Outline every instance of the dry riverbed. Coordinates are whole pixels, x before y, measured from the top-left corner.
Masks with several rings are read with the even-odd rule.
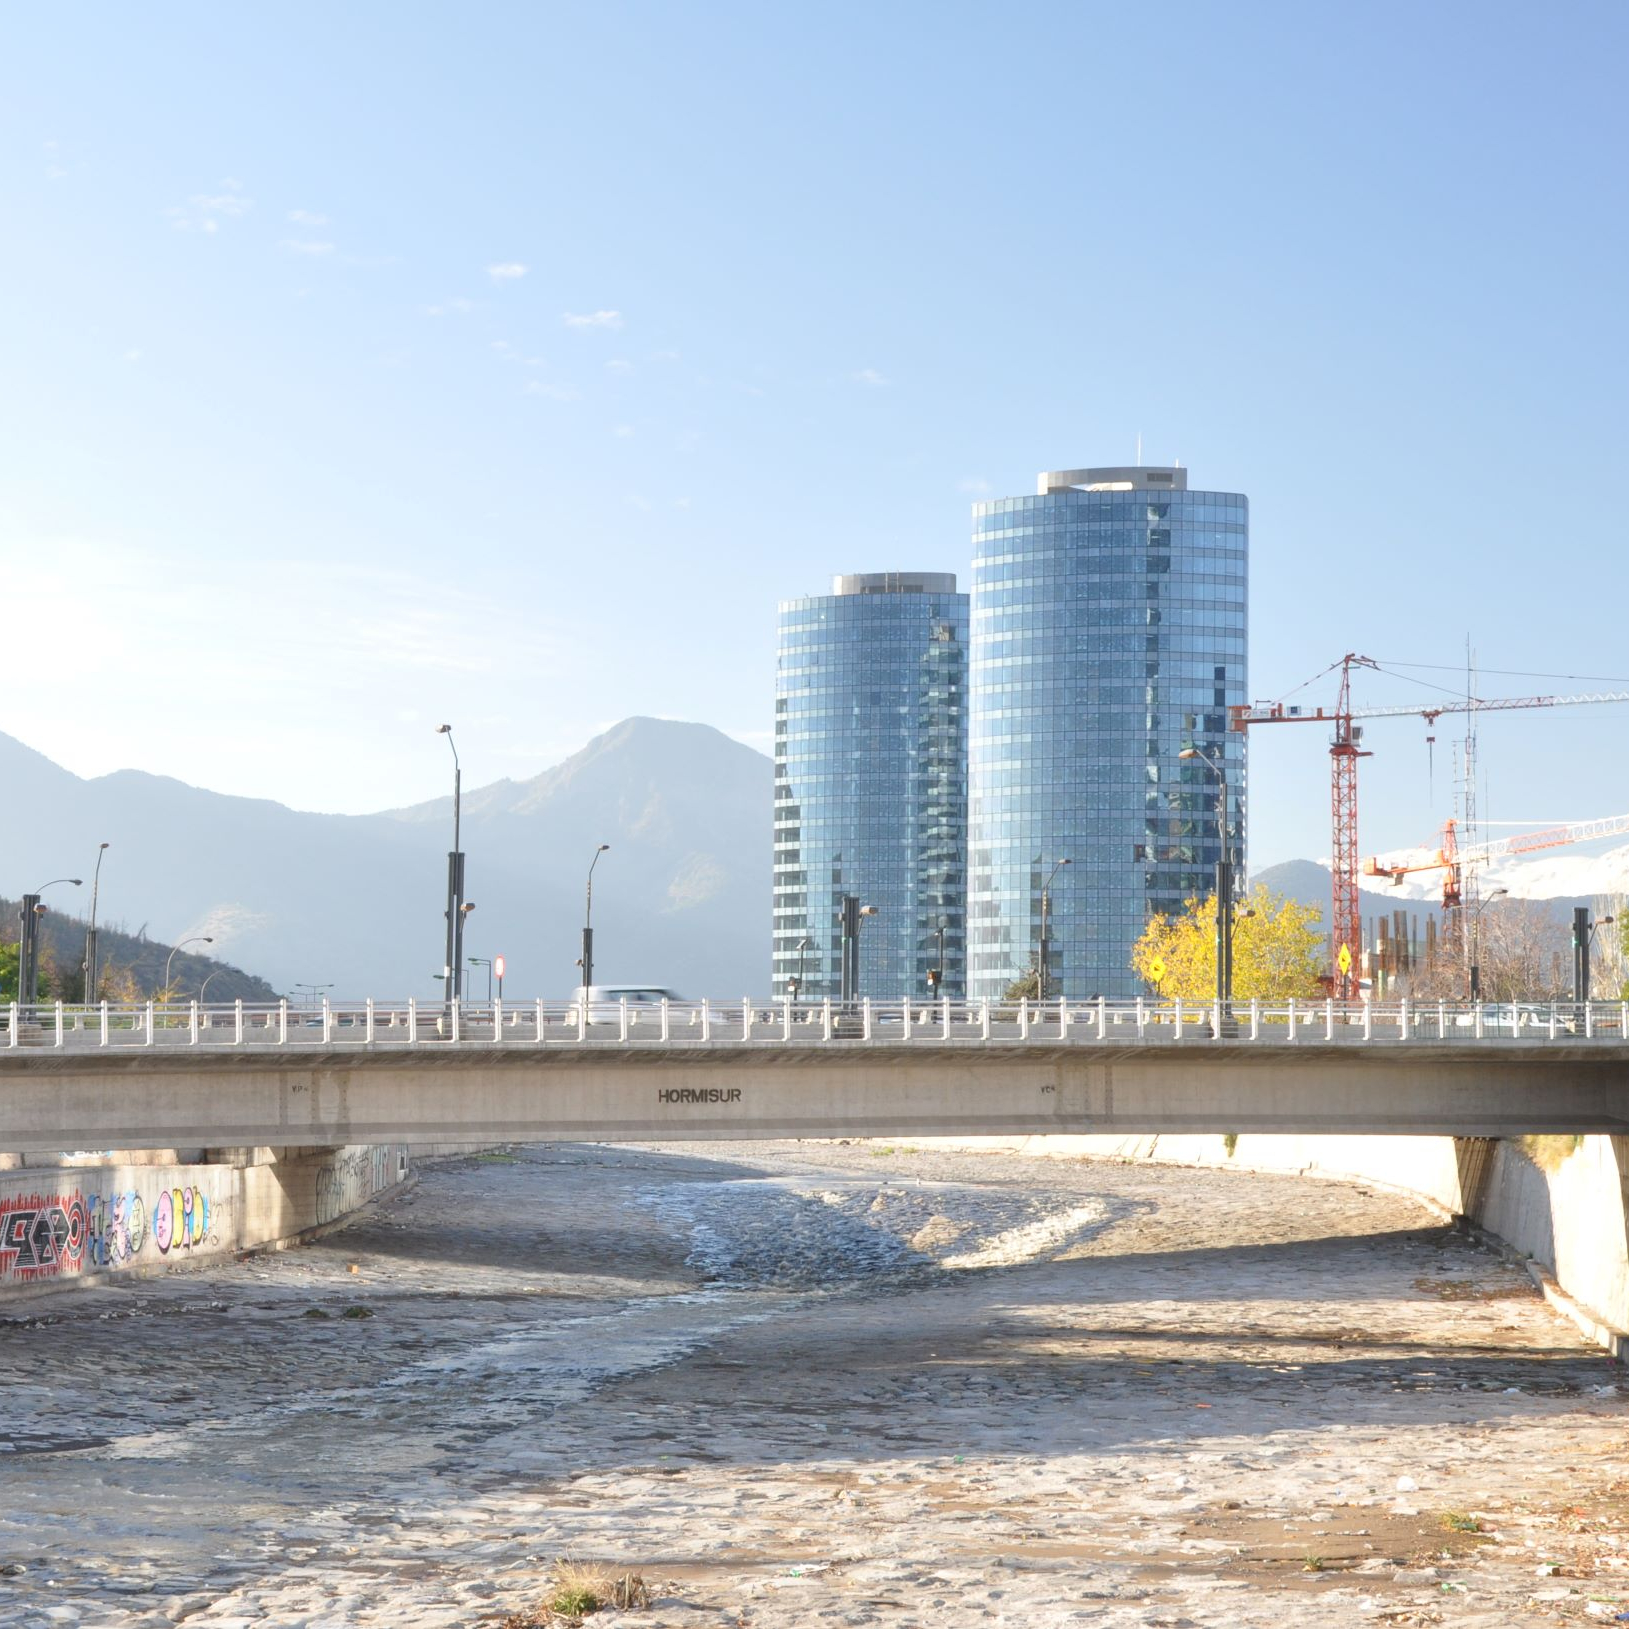
[[[0,1312],[0,1626],[494,1626],[543,1602],[557,1560],[605,1561],[644,1576],[652,1603],[595,1620],[626,1625],[1151,1626],[1629,1623],[1629,1392],[1622,1374],[1534,1295],[1525,1276],[1395,1196],[1285,1178],[859,1144],[713,1145],[677,1148],[538,1147],[428,1166],[418,1185],[319,1245],[164,1280],[119,1283]]]

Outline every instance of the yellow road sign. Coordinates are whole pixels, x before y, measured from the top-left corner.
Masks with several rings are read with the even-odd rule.
[[[1342,943],[1336,959],[1338,969],[1343,976],[1350,972],[1353,962],[1353,958],[1350,948]]]
[[[1163,959],[1157,956],[1149,963],[1149,973],[1152,981],[1157,984],[1163,980],[1167,971],[1167,966]]]

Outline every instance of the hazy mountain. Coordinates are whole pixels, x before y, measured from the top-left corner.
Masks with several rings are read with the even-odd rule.
[[[0,737],[0,892],[18,894],[53,876],[89,874],[98,841],[111,842],[102,875],[101,922],[172,941],[208,932],[216,950],[287,990],[299,982],[335,985],[335,995],[433,996],[443,961],[446,854],[452,839],[451,798],[362,818],[301,813],[269,801],[229,797],[130,769],[85,781],[10,737]],[[595,872],[596,972],[602,981],[649,980],[695,995],[756,993],[767,981],[772,766],[766,757],[703,725],[631,718],[532,780],[471,788],[462,801],[467,896],[477,904],[464,940],[466,955],[506,955],[508,996],[564,995],[575,982],[586,870],[598,842],[612,845]],[[86,890],[53,889],[47,900],[58,912],[83,910]],[[471,992],[485,992],[485,969],[471,971]]]
[[[1289,897],[1300,904],[1316,908],[1327,926],[1331,902],[1331,873],[1327,864],[1305,860],[1294,860],[1267,867],[1250,875],[1250,885],[1260,884],[1273,893]],[[1437,914],[1430,901],[1365,888],[1360,890],[1360,910],[1365,920],[1380,916],[1390,917],[1395,910],[1404,909],[1418,918],[1422,934],[1426,915]]]

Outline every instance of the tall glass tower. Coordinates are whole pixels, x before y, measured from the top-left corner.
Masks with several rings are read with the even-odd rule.
[[[789,979],[801,978],[801,997],[816,999],[840,994],[842,955],[841,897],[849,894],[876,911],[861,921],[858,995],[884,999],[929,993],[928,969],[943,967],[945,994],[964,990],[968,604],[951,573],[883,573],[836,577],[832,593],[780,604],[776,714],[772,981],[777,997],[790,993]]]
[[[1037,495],[974,504],[970,749],[969,996],[995,996],[1036,965],[1043,891],[1050,876],[1049,993],[1075,999],[1134,996],[1140,988],[1129,957],[1150,913],[1181,911],[1185,898],[1210,892],[1219,855],[1217,774],[1203,759],[1178,757],[1190,745],[1215,760],[1226,773],[1230,859],[1243,866],[1245,738],[1227,730],[1228,706],[1246,701],[1248,505],[1243,495],[1189,490],[1184,468],[1137,467],[1054,471],[1039,476]]]

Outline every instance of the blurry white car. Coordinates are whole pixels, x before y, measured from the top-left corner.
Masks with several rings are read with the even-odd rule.
[[[625,1001],[631,1022],[648,1021],[659,1010],[664,1000],[675,1003],[685,1000],[676,991],[651,984],[578,986],[572,993],[571,1000],[574,1005],[586,1005],[588,1023],[620,1023],[622,1009]]]

